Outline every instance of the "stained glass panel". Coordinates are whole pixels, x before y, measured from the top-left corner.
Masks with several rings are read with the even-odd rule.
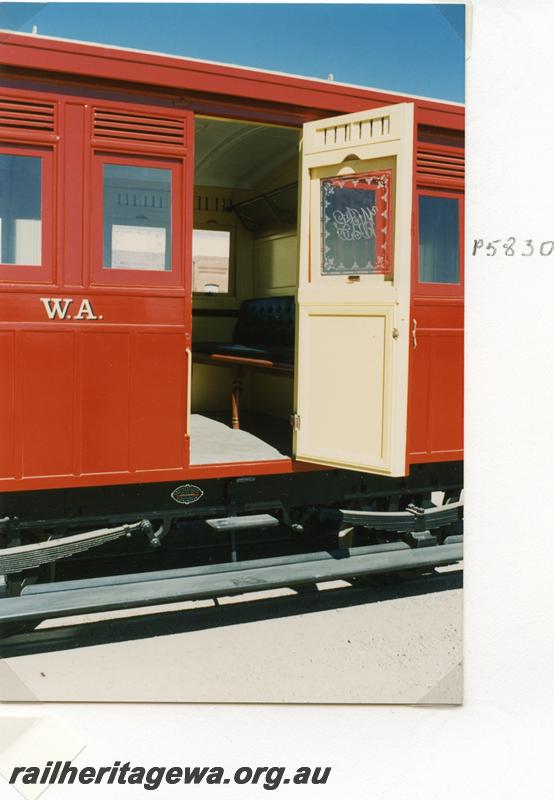
[[[390,183],[390,171],[378,173],[369,173],[324,179],[321,182],[321,205],[322,257],[321,269],[323,275],[346,275],[384,273],[389,270],[387,223]]]

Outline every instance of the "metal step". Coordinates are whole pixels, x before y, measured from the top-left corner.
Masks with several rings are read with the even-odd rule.
[[[210,519],[206,520],[207,524],[215,530],[219,532],[227,532],[245,530],[256,528],[265,528],[278,526],[279,522],[277,518],[268,514],[252,514],[254,515],[236,516]]]
[[[462,559],[462,545],[458,543],[413,549],[398,541],[397,543],[323,553],[305,554],[300,561],[297,556],[220,565],[174,570],[171,577],[158,573],[153,576],[143,575],[141,580],[124,580],[138,576],[122,576],[110,579],[110,584],[78,581],[78,587],[48,590],[39,591],[39,585],[19,596],[0,600],[0,623],[71,616],[80,614],[134,608],[262,590],[414,568],[432,567],[456,563]]]

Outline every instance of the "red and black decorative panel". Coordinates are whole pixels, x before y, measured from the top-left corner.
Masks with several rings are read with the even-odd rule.
[[[391,170],[382,170],[378,172],[357,173],[353,175],[332,177],[321,180],[321,275],[388,274],[391,268],[390,208],[391,204]]]

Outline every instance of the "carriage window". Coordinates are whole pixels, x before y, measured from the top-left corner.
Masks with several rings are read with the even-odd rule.
[[[0,262],[6,264],[36,266],[41,264],[42,238],[42,161],[41,157],[0,154]]]
[[[103,236],[104,268],[116,269],[170,271],[172,267],[171,260],[171,234],[172,174],[170,169],[131,166],[118,164],[103,164]]]
[[[459,248],[460,244],[459,229],[459,202],[457,198],[440,196],[419,195],[419,282],[426,283],[457,284],[460,280],[460,267]]]
[[[193,264],[193,291],[199,293],[222,294],[229,292],[229,280],[231,245],[231,234],[230,230],[197,229],[193,230],[193,252],[192,256]]]

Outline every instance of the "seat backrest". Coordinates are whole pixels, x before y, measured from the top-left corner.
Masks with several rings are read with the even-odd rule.
[[[239,311],[239,315],[233,334],[233,342],[237,344],[294,347],[295,315],[295,296],[279,296],[249,299],[242,302]]]

